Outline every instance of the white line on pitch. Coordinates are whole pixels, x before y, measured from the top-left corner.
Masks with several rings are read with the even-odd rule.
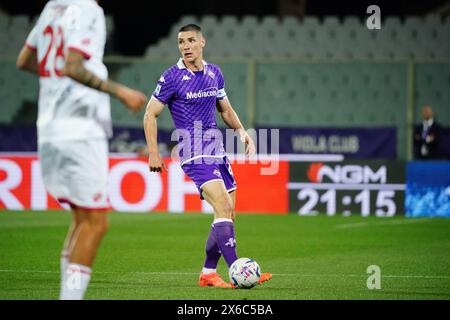
[[[431,220],[431,218],[423,218],[422,219],[418,219],[396,220],[392,221],[372,222],[362,222],[343,224],[336,225],[335,228],[341,228],[343,229],[347,228],[364,227],[369,226],[390,225],[399,225],[408,224],[421,223],[426,222]]]
[[[363,274],[312,274],[290,273],[273,273],[274,276],[299,277],[356,277],[367,278],[367,275]],[[197,275],[200,273],[190,272],[121,272],[115,271],[117,272],[94,271],[94,273],[103,274],[121,274],[162,275]],[[446,276],[412,275],[382,275],[383,278],[412,278],[435,279],[450,279],[450,276]],[[38,270],[16,270],[0,269],[0,272],[9,273],[37,273],[54,274],[58,274],[60,271]]]

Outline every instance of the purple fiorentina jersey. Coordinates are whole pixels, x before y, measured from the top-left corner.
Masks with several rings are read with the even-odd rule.
[[[194,160],[207,161],[207,158],[221,158],[225,155],[222,134],[217,128],[216,117],[216,104],[217,100],[226,98],[226,93],[224,87],[224,79],[220,68],[216,65],[203,62],[204,67],[203,71],[193,72],[186,68],[181,58],[177,64],[173,66],[164,72],[159,80],[153,96],[163,104],[167,104],[171,113],[176,130],[176,138],[179,142],[178,147],[181,164]]]

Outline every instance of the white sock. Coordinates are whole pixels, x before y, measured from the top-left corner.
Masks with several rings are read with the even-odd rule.
[[[206,274],[216,273],[216,269],[207,268],[203,267],[202,272],[203,274],[208,275]]]
[[[60,300],[82,300],[89,283],[92,271],[89,267],[74,263],[69,263],[65,271],[64,275],[63,284],[60,295]]]
[[[65,271],[66,270],[69,263],[69,254],[67,250],[63,250],[61,254],[60,263],[60,271],[61,289],[62,289],[64,279]]]

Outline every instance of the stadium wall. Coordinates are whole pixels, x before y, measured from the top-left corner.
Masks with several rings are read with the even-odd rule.
[[[388,217],[404,214],[405,161],[381,161],[347,160],[336,156],[314,155],[299,157],[292,156],[259,158],[257,163],[244,162],[240,157],[232,157],[233,171],[238,185],[236,211],[240,213],[285,214],[292,213],[309,216],[324,214],[331,216],[343,214],[344,216],[353,215]],[[212,213],[212,208],[205,202],[200,200],[194,183],[187,178],[176,161],[166,158],[167,173],[149,173],[147,165],[147,159],[128,154],[112,154],[110,158],[109,187],[109,199],[113,210],[123,212],[169,212],[173,213],[196,212]],[[63,208],[45,191],[39,161],[36,154],[2,153],[0,157],[0,209],[17,210],[31,209],[36,210],[59,209]]]
[[[246,127],[291,128],[378,128],[391,127],[396,129],[396,156],[398,160],[406,160],[412,157],[412,134],[413,124],[420,122],[420,107],[427,102],[433,107],[438,121],[444,126],[450,127],[450,63],[405,62],[387,63],[377,62],[302,62],[284,61],[268,63],[250,60],[236,61],[219,61],[226,80],[226,86],[228,95]],[[35,125],[38,91],[38,80],[31,75],[17,71],[13,61],[1,60],[0,65],[2,72],[0,76],[0,124],[27,125]],[[143,59],[107,59],[109,71],[112,78],[151,94],[160,75],[173,61],[150,62]],[[141,128],[143,113],[133,114],[124,108],[116,99],[112,99],[112,116],[115,125],[122,127],[132,127]],[[159,128],[168,130],[173,127],[169,112],[163,112],[158,120]],[[224,126],[219,118],[218,123]]]
[[[179,164],[168,158],[164,160],[168,169],[168,173],[150,173],[147,164],[147,159],[124,154],[116,154],[110,156],[109,187],[109,197],[112,210],[126,212],[169,212],[173,213],[196,212],[212,213],[212,208],[204,201],[200,200],[197,189],[194,183],[186,177]],[[24,154],[0,154],[0,209],[17,210],[31,209],[36,210],[61,209],[62,207],[46,192],[41,173],[40,163],[36,154],[32,153]],[[289,165],[287,161],[280,161],[275,164],[277,168],[276,175],[260,175],[260,171],[269,165],[261,163],[250,165],[236,163],[233,167],[235,178],[239,181],[237,195],[237,211],[247,213],[257,213],[288,214],[288,192],[286,188],[289,174]]]
[[[327,215],[392,217],[402,215],[409,217],[450,217],[450,161],[411,162],[374,160],[346,160],[342,157],[330,155],[286,155],[278,157],[260,157],[256,163],[244,162],[242,157],[237,156],[231,157],[235,177],[237,181],[237,212],[247,214],[278,214],[282,215],[290,213],[306,216]],[[168,158],[164,160],[168,168],[168,173],[149,173],[147,165],[147,159],[130,154],[111,154],[110,159],[109,184],[109,198],[112,210],[123,212],[139,212],[143,213],[160,212],[180,213],[195,212],[212,213],[212,208],[204,201],[200,200],[195,184],[189,180],[181,169],[178,162]],[[46,210],[69,209],[60,204],[46,192],[42,178],[39,159],[35,153],[0,153],[0,210]]]

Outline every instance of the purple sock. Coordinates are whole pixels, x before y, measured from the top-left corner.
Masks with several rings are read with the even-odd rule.
[[[204,264],[204,267],[210,269],[216,269],[219,260],[221,255],[219,248],[217,244],[216,236],[214,230],[214,225],[212,225],[206,244],[205,250],[206,252],[206,256]]]
[[[216,237],[218,246],[229,268],[234,261],[238,259],[236,252],[236,244],[234,228],[234,224],[228,221],[219,222],[214,224],[214,230]]]

